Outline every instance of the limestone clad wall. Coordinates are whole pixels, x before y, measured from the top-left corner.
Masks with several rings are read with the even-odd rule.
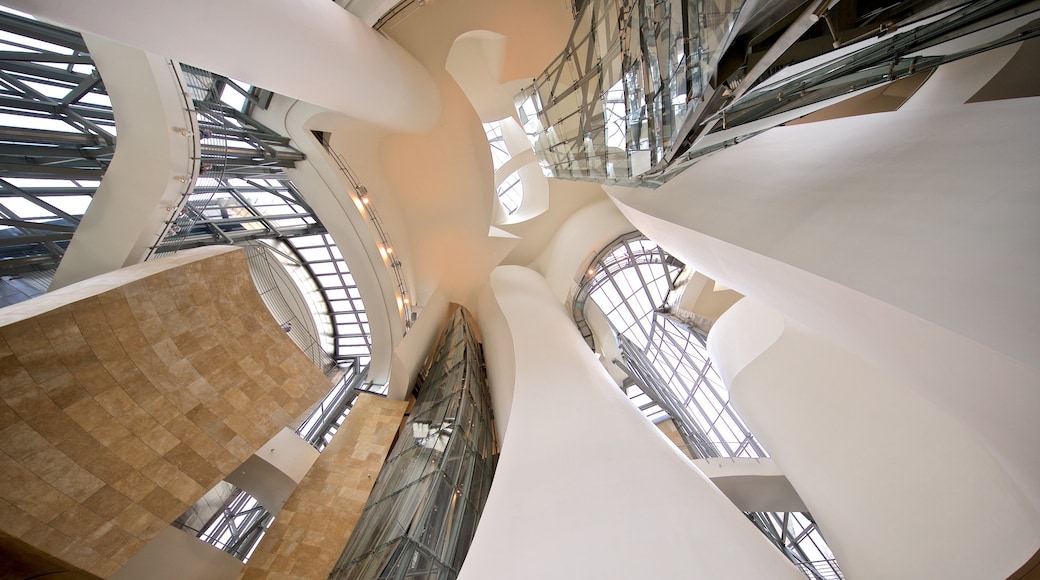
[[[243,570],[241,579],[273,578],[323,580],[328,577],[347,542],[365,504],[401,424],[408,403],[366,394],[361,394],[340,430],[287,501]]]
[[[278,327],[254,289],[242,250],[225,246],[195,249],[90,279],[0,311],[0,507],[0,531],[87,572],[107,577],[184,510],[331,387],[327,379]]]

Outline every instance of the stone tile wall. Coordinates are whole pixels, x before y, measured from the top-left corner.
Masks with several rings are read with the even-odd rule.
[[[81,569],[103,577],[111,574],[158,532],[331,387],[327,379],[280,329],[255,291],[242,249],[210,246],[100,276],[0,310],[0,531]]]
[[[240,579],[272,578],[326,580],[347,542],[360,515],[401,424],[408,403],[366,394],[362,394],[338,432],[279,512],[271,527],[244,568]]]

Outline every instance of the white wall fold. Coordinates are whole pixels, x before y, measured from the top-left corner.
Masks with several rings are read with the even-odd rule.
[[[142,2],[135,0],[102,0],[87,2],[72,0],[4,0],[7,5],[33,15],[105,37],[160,55],[383,126],[403,131],[424,131],[433,127],[440,114],[440,94],[427,71],[408,52],[335,3],[327,0],[220,0],[181,0],[177,2]]]
[[[495,480],[473,544],[462,569],[460,579],[542,579],[605,578],[797,579],[803,577],[766,539],[625,397],[588,348],[544,278],[535,271],[517,266],[502,266],[491,272],[490,291],[502,315],[479,318],[486,345],[510,339],[515,363],[512,403]]]
[[[712,329],[708,345],[739,411],[799,493],[822,530],[844,573],[850,578],[918,579],[923,578],[970,579],[1007,577],[1032,556],[1040,542],[1040,518],[1023,493],[976,437],[919,395],[901,377],[891,376],[859,357],[787,320],[771,309],[745,298],[724,314]]]

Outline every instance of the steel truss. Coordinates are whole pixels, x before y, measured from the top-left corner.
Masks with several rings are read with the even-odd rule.
[[[114,118],[106,90],[80,34],[7,12],[0,12],[0,105],[0,273],[8,275],[55,268],[60,261],[114,153],[115,133]]]

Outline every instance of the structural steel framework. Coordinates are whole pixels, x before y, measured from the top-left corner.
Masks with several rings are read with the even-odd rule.
[[[54,269],[60,261],[110,162],[115,148],[116,132],[110,100],[81,36],[77,33],[7,12],[0,12],[0,275]]]
[[[585,309],[589,298],[603,311],[618,341],[621,357],[612,361],[629,376],[621,386],[632,402],[651,420],[672,420],[693,458],[759,458],[768,456],[730,402],[729,393],[708,356],[705,343],[699,334],[666,314],[672,291],[685,266],[637,231],[620,237],[597,254],[586,271],[575,295],[574,311]],[[751,512],[747,516],[785,555],[813,580],[832,580],[843,577],[810,513]]]
[[[582,7],[565,50],[532,85],[516,96],[516,109],[547,176],[656,187],[706,155],[738,143],[786,121],[778,115],[814,105],[864,89],[930,71],[943,64],[1040,35],[1040,29],[1028,21],[1040,8],[1035,2],[1019,0],[980,0],[962,3],[920,0],[889,3],[866,0],[780,0],[772,2],[746,2],[742,0],[591,0]],[[967,35],[1017,20],[1022,23],[994,34]]]

